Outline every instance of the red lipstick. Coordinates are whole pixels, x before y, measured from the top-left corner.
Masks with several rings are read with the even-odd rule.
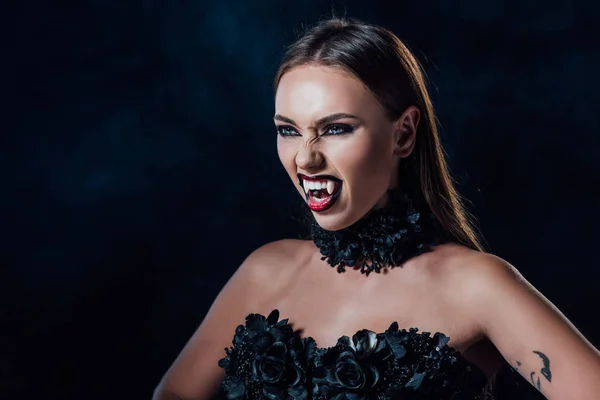
[[[304,189],[307,203],[310,209],[315,212],[323,212],[331,208],[335,204],[341,193],[342,185],[342,181],[334,176],[328,175],[307,176],[302,174],[298,174],[299,182],[300,186]],[[311,182],[316,182],[329,181],[329,186],[333,181],[333,190],[331,194],[323,187],[320,189],[307,189],[304,181]]]

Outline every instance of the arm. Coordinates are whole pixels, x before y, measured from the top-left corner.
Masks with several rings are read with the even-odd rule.
[[[468,268],[469,273],[465,278],[467,286],[469,308],[482,331],[494,344],[509,364],[548,399],[557,399],[589,400],[598,399],[600,391],[600,352],[588,341],[577,330],[557,308],[530,284],[523,277],[516,269],[503,260],[488,254],[478,254]]]
[[[218,360],[225,356],[225,348],[230,346],[237,326],[244,323],[246,316],[251,313],[262,311],[258,309],[260,299],[265,297],[266,285],[270,282],[266,265],[272,264],[269,259],[273,257],[276,242],[264,246],[253,252],[244,262],[221,291],[202,322],[162,379],[154,393],[153,400],[192,400],[209,399],[216,393],[224,376],[224,372],[218,365]]]

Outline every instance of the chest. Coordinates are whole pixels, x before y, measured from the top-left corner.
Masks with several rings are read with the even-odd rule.
[[[418,328],[420,332],[441,332],[450,337],[450,345],[460,351],[466,348],[476,340],[476,331],[472,323],[444,301],[427,282],[407,275],[402,280],[392,275],[401,271],[390,271],[388,275],[344,278],[338,275],[324,276],[305,276],[301,274],[288,282],[266,305],[270,311],[275,308],[279,309],[281,318],[288,318],[294,329],[299,331],[303,337],[313,337],[319,347],[330,347],[335,345],[341,336],[351,337],[358,331],[366,329],[379,333],[384,332],[395,321],[401,329]]]

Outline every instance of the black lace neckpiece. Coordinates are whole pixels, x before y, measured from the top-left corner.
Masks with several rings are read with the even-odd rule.
[[[337,267],[337,273],[345,272],[346,267],[360,267],[360,273],[368,275],[372,272],[380,273],[382,268],[398,266],[409,259],[430,250],[432,246],[439,244],[445,241],[442,231],[431,213],[423,213],[413,200],[405,193],[398,189],[388,191],[388,206],[378,209],[374,209],[350,227],[336,231],[328,231],[322,228],[313,220],[311,228],[313,241],[319,249],[323,259],[332,267]]]

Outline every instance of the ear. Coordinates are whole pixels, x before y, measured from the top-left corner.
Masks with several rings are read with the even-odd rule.
[[[409,106],[395,122],[394,141],[394,155],[395,155],[401,158],[407,158],[413,151],[416,139],[416,133],[420,118],[420,110],[415,106]]]

